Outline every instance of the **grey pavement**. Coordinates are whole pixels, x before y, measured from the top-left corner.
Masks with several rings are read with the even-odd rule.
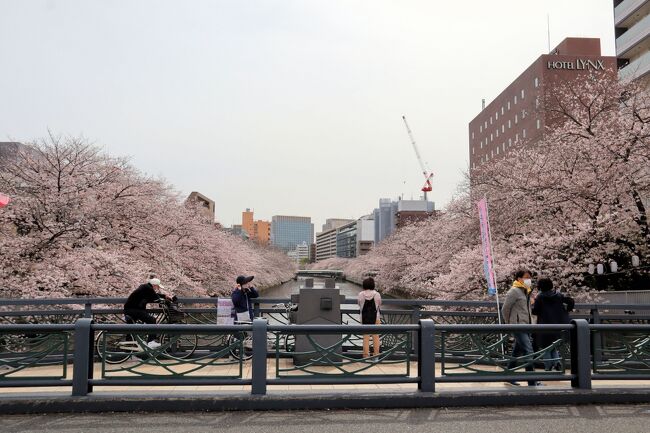
[[[386,433],[400,432],[491,433],[543,433],[547,432],[590,433],[647,433],[650,429],[650,405],[624,405],[588,406],[551,406],[539,407],[416,409],[295,411],[184,413],[180,414],[154,413],[55,414],[49,415],[4,415],[0,421],[0,430],[4,433],[33,432],[99,433],[120,432],[196,433],[220,431],[226,432],[297,433],[361,432]]]

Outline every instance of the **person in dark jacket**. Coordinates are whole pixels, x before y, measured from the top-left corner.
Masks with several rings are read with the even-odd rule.
[[[170,299],[167,295],[156,292],[164,288],[158,278],[150,278],[146,283],[141,285],[130,294],[124,306],[124,314],[129,318],[134,321],[138,320],[148,324],[156,324],[156,318],[147,312],[146,307],[147,303],[155,302],[161,299]],[[152,349],[160,348],[160,343],[155,341],[156,335],[151,333],[147,339],[147,346]]]
[[[236,286],[231,294],[231,298],[236,315],[235,320],[240,321],[248,321],[244,320],[247,316],[252,323],[254,317],[252,303],[251,299],[259,297],[258,291],[250,284],[254,277],[255,276],[248,276],[239,275],[236,280]]]
[[[537,316],[537,324],[566,324],[570,323],[569,312],[573,310],[575,302],[572,298],[564,295],[553,289],[553,283],[551,279],[547,278],[541,278],[538,282],[538,287],[539,293],[535,299],[532,310],[532,314]],[[554,368],[558,370],[562,370],[562,364],[557,347],[545,352],[544,357],[545,370],[550,371]],[[540,349],[549,347],[562,338],[561,332],[552,332],[550,333],[539,333],[536,337],[537,342]]]

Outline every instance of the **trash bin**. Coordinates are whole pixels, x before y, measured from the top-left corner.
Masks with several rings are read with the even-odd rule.
[[[338,288],[312,288],[302,287],[297,295],[292,295],[292,302],[300,305],[296,313],[296,324],[341,324],[341,312],[340,305],[345,299]],[[341,361],[335,357],[329,357],[320,352],[316,346],[326,348],[336,345],[341,339],[340,332],[326,335],[296,335],[296,341],[294,359],[294,364],[299,365],[310,363],[317,365],[328,365],[335,361]],[[339,347],[331,353],[341,353],[341,348]]]

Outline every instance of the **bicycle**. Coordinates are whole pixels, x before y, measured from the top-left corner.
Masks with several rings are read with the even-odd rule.
[[[227,346],[232,357],[238,360],[249,360],[252,356],[253,352],[252,347],[252,333],[244,331],[240,331],[229,335],[226,341]],[[284,335],[279,341],[274,333],[270,338],[267,334],[267,347],[272,350],[276,348],[276,342],[278,342],[280,347],[286,352],[291,352],[295,350],[295,335]],[[289,303],[281,303],[273,305],[272,308],[284,308],[286,318],[290,325],[293,321],[293,313],[297,310],[298,304]],[[235,321],[234,324],[245,324],[249,325],[253,322],[247,321]]]
[[[178,359],[186,359],[193,355],[198,345],[198,335],[170,334],[159,334],[161,346],[156,349],[148,349],[146,337],[138,334],[113,334],[103,331],[97,334],[95,341],[96,354],[108,364],[118,364],[126,361],[134,356],[157,354],[161,353],[168,357]],[[185,315],[180,309],[174,297],[172,301],[165,299],[157,302],[161,309],[161,313],[156,318],[156,324],[185,323]],[[125,324],[144,323],[140,320],[136,320],[125,314]]]

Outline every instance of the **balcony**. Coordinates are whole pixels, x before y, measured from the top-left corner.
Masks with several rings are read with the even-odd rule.
[[[650,15],[647,15],[618,38],[616,40],[616,51],[617,57],[626,57],[623,55],[636,45],[640,43],[650,35]]]
[[[631,80],[643,77],[650,72],[650,51],[646,51],[643,55],[636,59],[631,62],[623,68],[619,70],[619,80],[624,81]]]
[[[625,0],[617,6],[614,10],[614,18],[615,26],[620,26],[626,20],[635,12],[643,6],[644,4],[649,3],[649,0]],[[625,25],[621,27],[626,27]]]

